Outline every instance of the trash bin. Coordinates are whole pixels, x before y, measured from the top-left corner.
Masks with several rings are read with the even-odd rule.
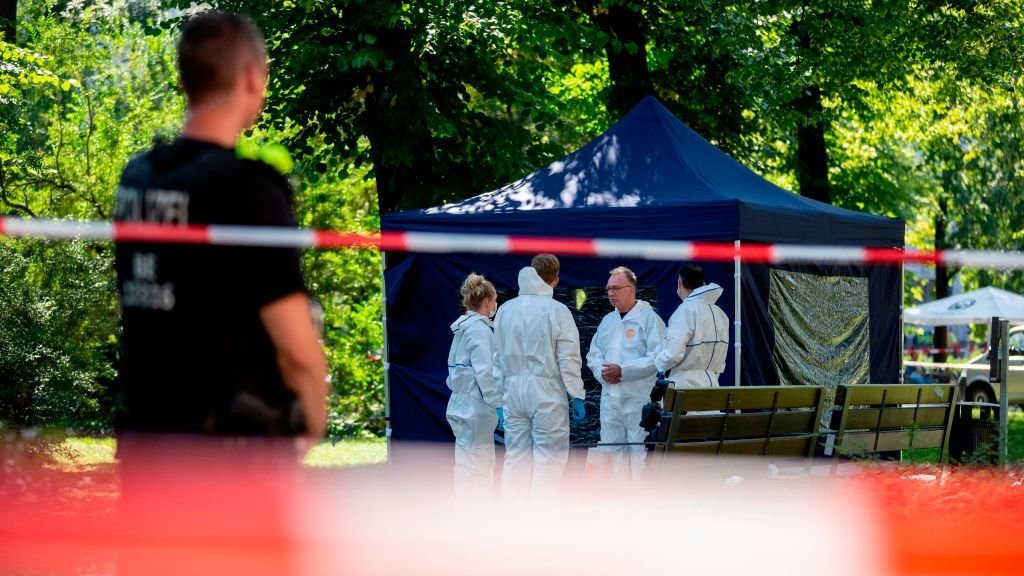
[[[967,464],[981,464],[996,465],[998,461],[998,418],[999,404],[958,402],[955,410],[949,445],[950,457],[954,461]]]

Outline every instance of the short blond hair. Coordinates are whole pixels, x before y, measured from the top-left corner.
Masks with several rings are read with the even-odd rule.
[[[611,275],[622,274],[627,280],[629,284],[635,288],[637,285],[637,278],[635,273],[628,268],[623,266],[620,266],[613,269],[608,273]]]
[[[535,256],[531,261],[531,265],[537,272],[541,279],[550,285],[558,278],[559,274],[560,266],[558,258],[551,254],[543,253]]]
[[[465,280],[460,288],[460,292],[463,306],[467,311],[476,310],[485,299],[492,297],[496,297],[496,291],[492,283],[487,280],[484,276],[477,274],[471,272]]]

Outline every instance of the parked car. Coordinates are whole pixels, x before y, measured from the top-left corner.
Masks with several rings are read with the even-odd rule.
[[[998,402],[998,385],[994,387],[989,383],[989,371],[990,363],[988,351],[975,357],[967,362],[973,366],[961,371],[959,380],[960,388],[960,397],[966,402],[985,402],[994,403]],[[1009,348],[1009,368],[1024,368],[1024,326],[1015,326],[1009,332],[1008,340]],[[1008,404],[1019,404],[1024,405],[1024,370],[1020,371],[1009,370],[1008,375]]]

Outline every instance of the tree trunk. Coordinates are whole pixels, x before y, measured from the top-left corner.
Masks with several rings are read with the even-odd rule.
[[[817,85],[811,84],[803,87],[801,93],[792,104],[799,117],[796,133],[797,143],[797,178],[800,195],[829,204],[832,204],[828,172],[828,152],[826,144],[821,90]],[[805,53],[816,55],[818,50],[801,19],[793,23],[792,32],[796,34],[798,47]],[[805,2],[803,18],[810,18],[809,8]]]
[[[0,0],[0,30],[2,30],[3,38],[7,43],[16,44],[17,1],[18,0]]]
[[[371,147],[370,154],[373,162],[380,214],[393,212],[410,203],[417,204],[417,199],[429,199],[434,146],[427,120],[426,105],[430,102],[424,90],[412,52],[412,32],[400,27],[379,29],[377,43],[394,65],[389,69],[383,68],[371,77],[372,90],[366,94],[364,126]]]
[[[647,26],[642,9],[642,3],[628,1],[604,7],[600,2],[589,0],[580,3],[590,16],[591,20],[608,38],[605,48],[609,66],[610,89],[606,107],[614,120],[620,118],[644,97],[653,93],[653,87],[646,56]]]
[[[935,234],[934,245],[936,251],[948,249],[948,243],[946,237],[946,225],[947,203],[946,199],[942,197],[939,201],[939,211],[936,215],[934,221]],[[945,265],[937,264],[935,270],[936,275],[935,282],[935,298],[940,299],[949,296],[950,288],[949,270]],[[947,347],[948,339],[948,328],[944,326],[935,326],[933,334],[933,347],[941,351],[933,355],[933,362],[945,362],[947,355],[943,350]]]
[[[801,122],[797,129],[797,177],[800,195],[828,204],[832,204],[828,171],[828,153],[825,137],[825,128],[822,116],[821,92],[817,86],[807,86],[796,101],[795,107],[801,118]]]

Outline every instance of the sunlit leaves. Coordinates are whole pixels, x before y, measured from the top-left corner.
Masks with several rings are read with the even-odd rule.
[[[112,337],[117,332],[117,317],[112,276],[104,248],[81,242],[50,243],[37,240],[12,240],[0,238],[0,337],[0,423],[10,426],[28,426],[32,425],[101,427],[109,425],[114,352]]]
[[[10,99],[26,90],[38,87],[42,85],[66,91],[79,84],[76,79],[60,79],[48,66],[48,59],[44,56],[0,40],[0,104],[11,103]]]

